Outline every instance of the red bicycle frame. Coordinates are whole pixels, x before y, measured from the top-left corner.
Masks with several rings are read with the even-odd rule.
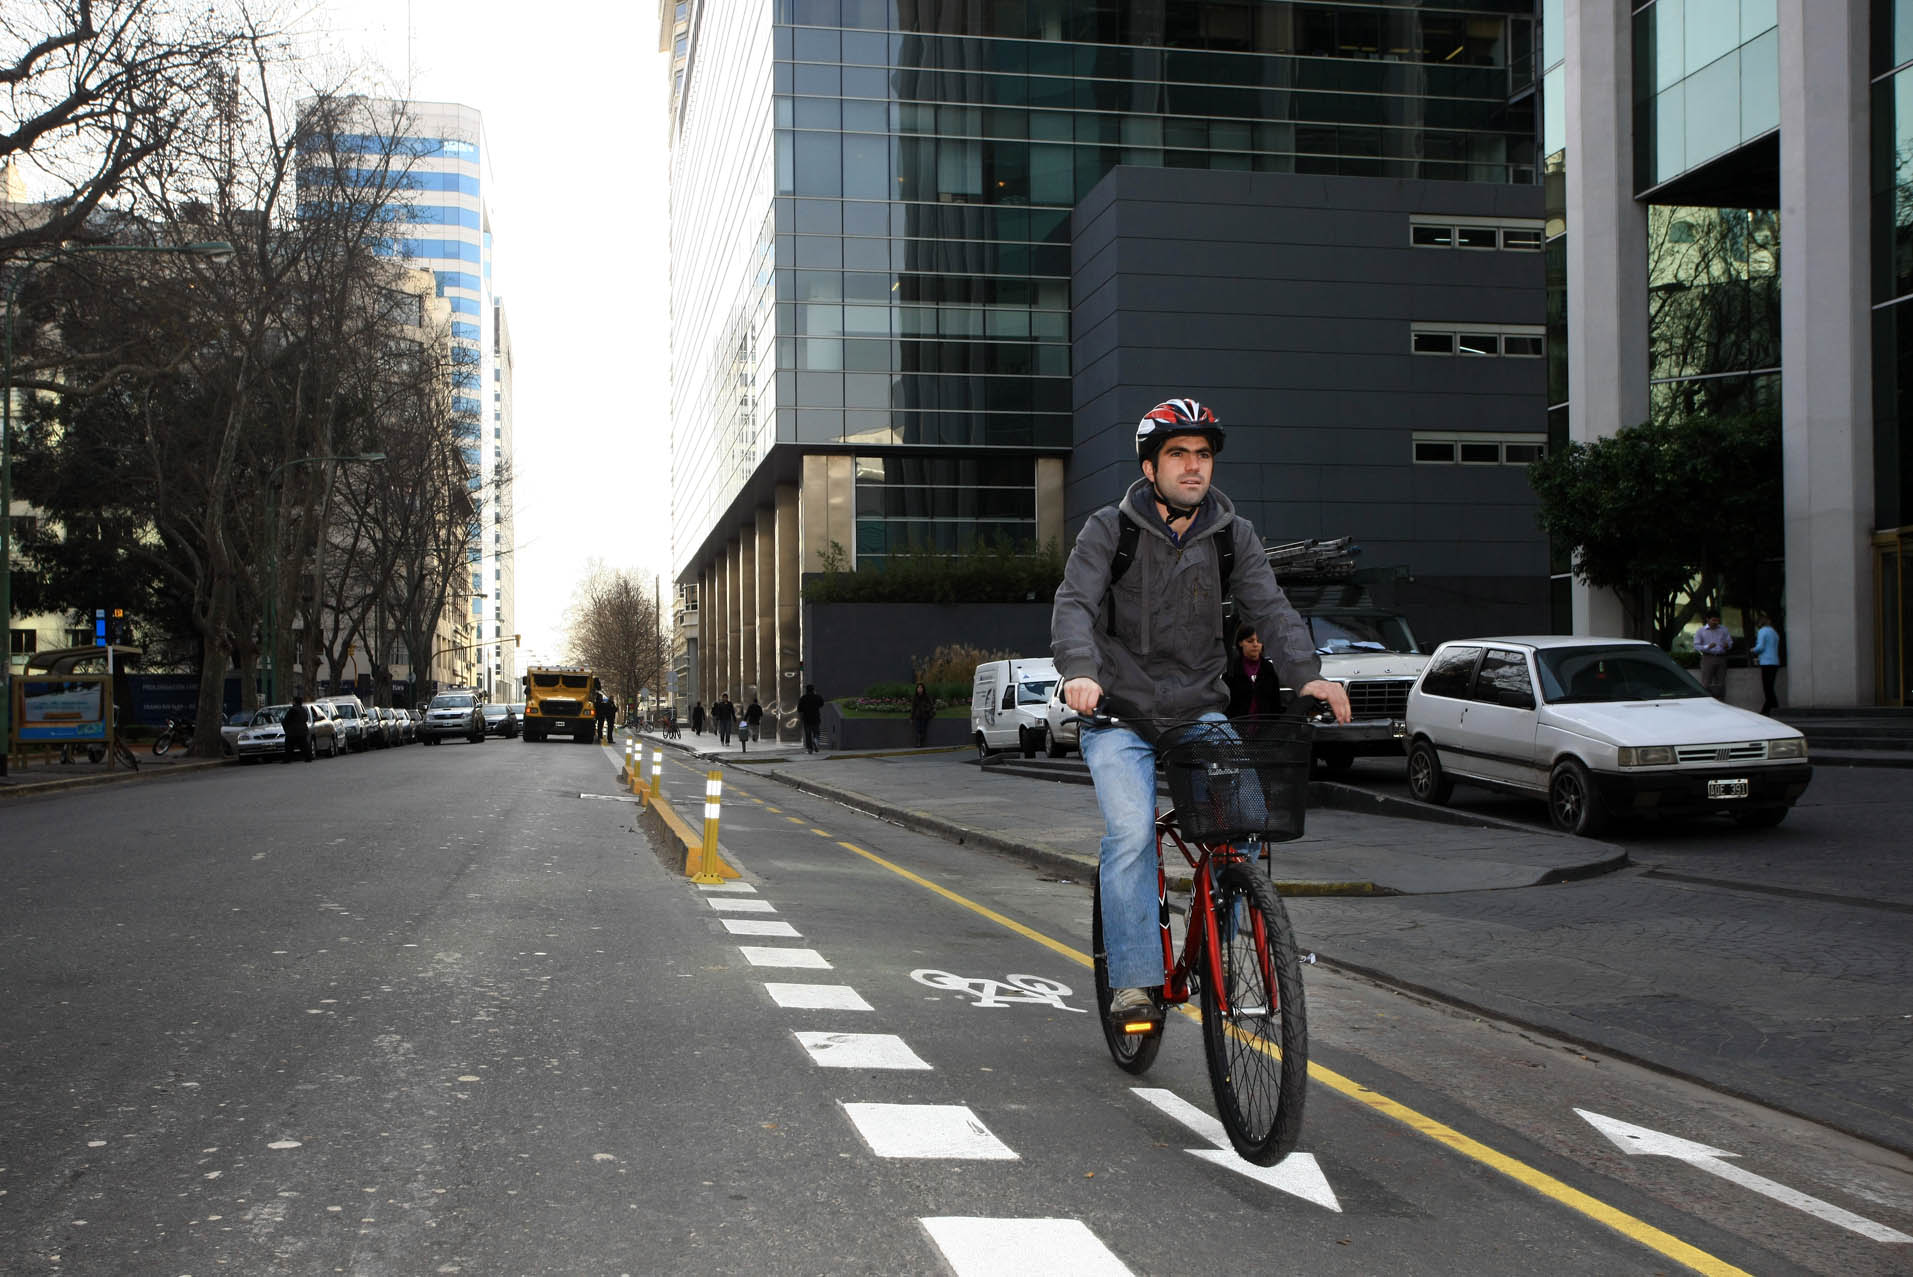
[[[1216,868],[1229,863],[1247,863],[1250,858],[1230,845],[1194,844],[1200,850],[1194,854],[1175,828],[1173,811],[1158,814],[1155,822],[1158,865],[1159,924],[1165,974],[1162,999],[1169,1005],[1187,1003],[1193,995],[1189,977],[1196,971],[1221,971],[1220,940],[1211,925],[1214,905],[1213,884]],[[1171,929],[1166,869],[1162,849],[1165,838],[1177,848],[1193,872],[1193,888],[1182,952],[1177,954]],[[1255,915],[1254,942],[1258,963],[1267,968],[1268,941],[1259,912]],[[1216,981],[1215,996],[1223,1014],[1230,1014],[1226,981]],[[1270,998],[1279,998],[1273,979],[1265,981]]]

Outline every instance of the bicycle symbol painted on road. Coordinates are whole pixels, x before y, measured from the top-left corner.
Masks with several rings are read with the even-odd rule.
[[[1037,1004],[1075,1013],[1086,1013],[1086,1009],[1066,1005],[1063,1000],[1074,992],[1069,986],[1048,978],[1024,974],[1009,974],[1001,981],[985,977],[966,978],[936,969],[919,969],[911,973],[911,979],[932,988],[967,995],[976,999],[972,1005],[977,1008],[998,1008],[1015,1004]]]

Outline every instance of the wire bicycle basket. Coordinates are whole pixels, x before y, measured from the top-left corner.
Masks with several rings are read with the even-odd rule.
[[[1160,756],[1170,789],[1176,825],[1185,840],[1211,844],[1236,842],[1255,835],[1265,842],[1287,841],[1303,836],[1314,729],[1306,720],[1285,717],[1256,721],[1254,739],[1240,739],[1232,725],[1218,723],[1194,724],[1161,749]]]

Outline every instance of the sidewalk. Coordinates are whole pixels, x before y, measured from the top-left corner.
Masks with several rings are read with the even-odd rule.
[[[969,747],[875,753],[805,753],[800,743],[751,743],[747,752],[721,747],[709,733],[670,742],[647,733],[645,741],[752,771],[920,832],[1017,855],[1078,876],[1094,871],[1103,825],[1080,761],[1021,760],[1002,754],[985,766],[968,759]],[[1571,880],[1623,868],[1627,854],[1611,845],[1405,803],[1390,803],[1351,786],[1315,781],[1306,836],[1277,847],[1275,877],[1286,895],[1387,895],[1492,890]]]
[[[175,749],[163,757],[152,756],[150,742],[142,742],[132,748],[140,766],[137,771],[87,761],[82,752],[71,764],[61,764],[55,756],[50,763],[37,754],[28,765],[21,765],[16,755],[5,777],[0,777],[0,801],[54,793],[100,785],[182,775],[208,767],[220,766],[232,760],[191,756]]]

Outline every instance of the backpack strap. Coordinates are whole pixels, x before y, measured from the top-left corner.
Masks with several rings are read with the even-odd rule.
[[[1119,515],[1119,533],[1117,545],[1111,560],[1109,579],[1104,602],[1106,608],[1115,586],[1132,564],[1139,544],[1140,528],[1136,523]],[[1236,555],[1235,545],[1230,530],[1235,516],[1229,516],[1229,520],[1216,534],[1218,550],[1219,597],[1226,600],[1229,596],[1230,586]]]

